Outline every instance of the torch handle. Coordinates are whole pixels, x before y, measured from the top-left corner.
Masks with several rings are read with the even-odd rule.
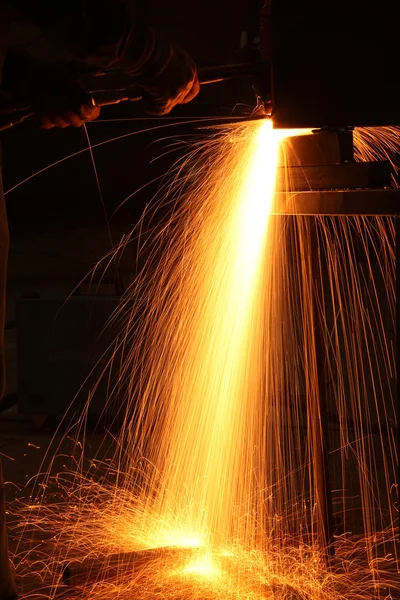
[[[202,86],[229,80],[234,79],[250,78],[258,74],[260,67],[260,63],[243,63],[241,64],[234,64],[211,67],[200,68],[198,72],[199,80]],[[127,101],[134,102],[142,101],[142,93],[141,88],[135,84],[125,88],[117,89],[108,89],[89,92],[89,103],[95,106],[100,107],[112,105]]]

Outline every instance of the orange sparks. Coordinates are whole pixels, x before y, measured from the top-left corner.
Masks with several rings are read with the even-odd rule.
[[[392,547],[397,533],[391,492],[397,462],[390,426],[394,413],[390,401],[379,425],[380,437],[373,438],[373,419],[382,395],[394,399],[385,386],[394,367],[381,307],[388,306],[388,323],[393,325],[394,272],[393,223],[384,219],[316,219],[281,217],[272,214],[277,166],[283,139],[308,132],[274,130],[271,121],[257,121],[222,129],[192,147],[191,154],[177,165],[174,182],[168,187],[167,204],[175,205],[175,212],[154,237],[145,268],[126,295],[111,325],[119,327],[110,364],[120,363],[116,382],[110,377],[110,401],[124,393],[126,413],[112,464],[102,465],[98,460],[89,475],[57,476],[57,485],[66,496],[64,505],[31,505],[18,516],[26,530],[32,527],[34,534],[55,529],[46,542],[16,556],[22,569],[45,563],[44,570],[58,572],[70,560],[78,561],[84,596],[91,600],[172,598],[242,600],[293,598],[339,600],[354,600],[380,593],[379,571],[387,588],[398,585],[389,572],[396,560]],[[317,331],[313,310],[316,260],[324,289],[319,306],[318,333],[328,353],[324,363],[330,412],[335,463],[334,501],[340,521],[335,542],[337,561],[329,570],[314,539],[320,520],[313,459],[318,431],[306,426],[319,392]],[[347,536],[347,514],[358,510],[364,536]],[[357,261],[354,239],[367,258],[361,267]],[[387,491],[378,490],[381,469]],[[357,476],[349,481],[349,459]]]

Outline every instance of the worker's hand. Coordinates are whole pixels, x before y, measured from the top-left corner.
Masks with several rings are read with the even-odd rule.
[[[61,79],[62,72],[58,81],[54,74],[51,72],[46,81],[37,86],[32,101],[32,105],[40,126],[45,129],[73,127],[81,127],[85,122],[92,121],[98,117],[100,113],[100,108],[90,105],[86,102],[87,96],[81,86],[76,82],[69,83],[69,82]]]
[[[176,105],[190,102],[199,93],[200,87],[196,67],[193,61],[186,51],[177,44],[168,42],[158,42],[156,48],[157,60],[155,65],[150,69],[151,73],[147,73],[145,68],[142,76],[138,78],[139,84],[144,91],[144,98],[147,112],[156,115],[163,115],[169,113]]]
[[[76,110],[65,110],[45,112],[38,114],[38,120],[41,128],[45,129],[74,127],[81,127],[86,122],[95,120],[100,115],[100,108],[88,105],[80,105]]]

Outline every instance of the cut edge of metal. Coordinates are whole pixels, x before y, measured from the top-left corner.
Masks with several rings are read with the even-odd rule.
[[[394,188],[387,189],[365,190],[366,189],[352,190],[304,191],[298,192],[275,192],[271,215],[283,215],[304,216],[308,215],[323,216],[395,216],[400,215],[400,189]]]

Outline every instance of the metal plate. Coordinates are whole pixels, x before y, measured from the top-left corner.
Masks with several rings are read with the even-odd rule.
[[[277,215],[318,215],[322,216],[359,215],[395,215],[400,214],[400,189],[380,190],[320,191],[277,193],[272,212]]]

